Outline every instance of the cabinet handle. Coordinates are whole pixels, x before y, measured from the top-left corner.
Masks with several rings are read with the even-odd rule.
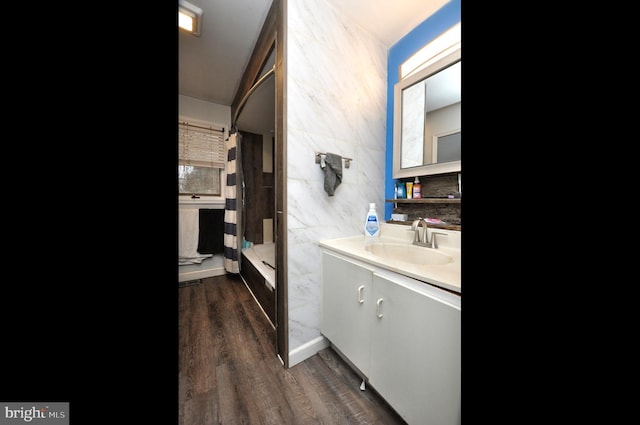
[[[383,301],[383,299],[381,298],[377,300],[376,305],[376,314],[378,318],[382,318],[383,316],[382,312],[381,314],[380,311],[380,306]]]
[[[362,292],[364,288],[364,285],[362,285],[358,287],[358,301],[360,304],[364,303],[364,299],[362,297]]]

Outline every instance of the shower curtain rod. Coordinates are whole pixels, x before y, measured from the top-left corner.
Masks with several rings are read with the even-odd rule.
[[[234,114],[234,118],[232,122],[232,127],[235,128],[237,118],[249,96],[272,74],[275,72],[275,63],[271,69],[262,76],[247,92],[243,97],[240,102],[238,108]]]
[[[222,129],[215,128],[210,126],[211,127],[202,126],[190,123],[187,121],[179,121],[179,124],[186,125],[190,127],[198,128],[203,129],[221,132],[225,133],[224,132],[224,127],[220,128]]]

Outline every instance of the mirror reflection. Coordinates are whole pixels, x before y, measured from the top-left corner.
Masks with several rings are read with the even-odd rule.
[[[394,178],[454,172],[461,171],[461,56],[460,49],[397,83],[395,88],[394,139]]]
[[[432,149],[433,153],[432,158],[432,163],[457,161],[461,160],[461,130],[455,130],[451,132],[438,135],[434,135],[432,138]]]

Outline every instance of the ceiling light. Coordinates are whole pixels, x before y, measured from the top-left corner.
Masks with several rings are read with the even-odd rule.
[[[434,62],[455,50],[461,47],[461,23],[458,23],[449,29],[430,42],[409,58],[400,66],[400,80],[416,73],[424,68]]]
[[[178,26],[190,32],[194,35],[199,36],[201,31],[203,10],[200,8],[184,0],[179,0],[178,13]]]

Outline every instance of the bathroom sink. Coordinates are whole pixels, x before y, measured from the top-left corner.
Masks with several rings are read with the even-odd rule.
[[[382,243],[373,243],[366,246],[365,249],[374,255],[387,260],[394,260],[406,262],[418,265],[440,265],[449,263],[454,260],[451,256],[432,248],[425,247],[409,244],[380,242]]]

